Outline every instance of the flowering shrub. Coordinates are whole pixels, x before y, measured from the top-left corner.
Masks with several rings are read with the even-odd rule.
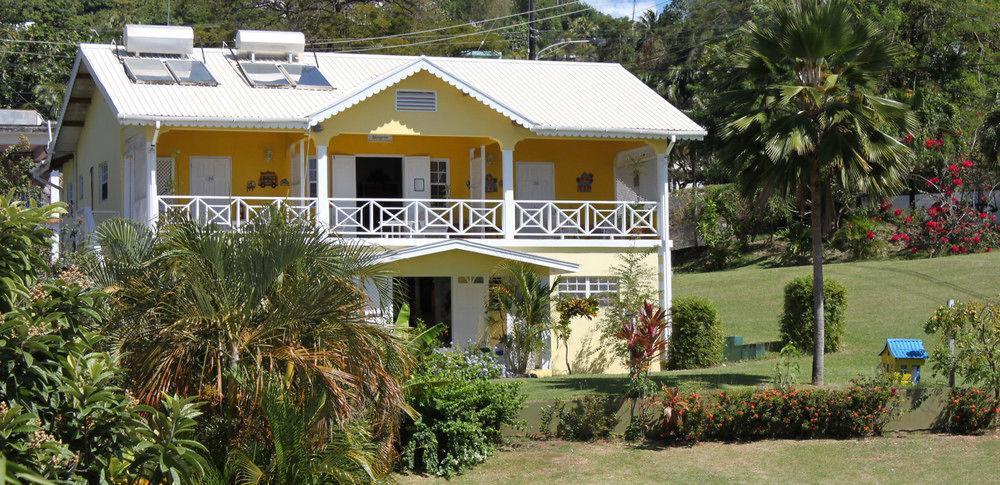
[[[960,254],[992,251],[1000,242],[1000,226],[997,222],[996,209],[989,206],[994,188],[982,180],[983,175],[973,170],[974,164],[969,159],[961,162],[950,164],[941,175],[927,179],[927,188],[933,195],[934,201],[926,210],[906,211],[899,209],[892,210],[891,204],[885,203],[881,205],[881,214],[875,218],[886,222],[891,229],[887,240],[902,250],[912,254],[927,253],[931,255]]]
[[[502,367],[491,354],[483,352],[446,350],[432,353],[417,365],[407,387],[409,391],[407,402],[420,416],[414,419],[406,418],[401,431],[402,456],[401,465],[406,470],[443,476],[456,475],[487,458],[501,441],[501,427],[515,424],[525,398],[518,383],[495,381],[501,375]]]
[[[668,441],[696,442],[709,440],[732,441],[750,441],[768,439],[833,438],[867,437],[881,435],[887,422],[895,415],[899,403],[896,388],[882,381],[854,381],[847,389],[773,389],[727,392],[708,397],[697,394],[683,394],[674,389],[665,389],[663,395],[654,401],[663,408],[662,417],[652,433],[652,437]]]
[[[960,434],[973,434],[980,433],[989,428],[1000,419],[1000,403],[988,392],[975,388],[968,389],[953,389],[945,406],[943,427],[950,432]]]

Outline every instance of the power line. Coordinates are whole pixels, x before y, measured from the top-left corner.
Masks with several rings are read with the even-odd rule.
[[[403,44],[379,46],[364,48],[344,50],[339,52],[351,53],[356,52],[366,52],[370,51],[424,45],[437,42],[480,35],[491,32],[507,30],[528,25],[530,21],[517,23],[495,28],[468,33],[453,35],[430,40]],[[581,9],[537,19],[533,22],[538,22],[567,16],[591,10],[590,6]]]
[[[479,25],[505,19],[524,16],[526,13],[539,12],[560,8],[572,5],[580,2],[580,0],[571,0],[565,3],[537,9],[527,12],[520,12],[503,16],[456,24],[449,26],[404,33],[360,38],[350,38],[327,40],[320,40],[308,43],[306,45],[326,45],[390,39],[404,37],[417,36],[415,35],[443,31],[463,27],[475,27]]]

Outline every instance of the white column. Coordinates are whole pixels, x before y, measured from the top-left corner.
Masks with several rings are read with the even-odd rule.
[[[669,163],[668,152],[657,153],[656,160],[657,186],[658,203],[657,208],[657,225],[660,242],[659,249],[659,285],[660,307],[668,311],[668,316],[672,300],[672,274],[671,251],[672,243],[669,232]]]
[[[145,191],[147,196],[145,200],[147,206],[144,212],[146,217],[147,224],[151,227],[156,227],[158,222],[159,210],[159,203],[157,185],[157,177],[156,172],[157,166],[156,139],[150,139],[147,145],[145,165],[147,174]],[[133,161],[138,164],[138,159]]]
[[[328,227],[330,223],[329,179],[329,162],[326,145],[316,145],[316,152],[317,163],[316,218],[317,222],[322,227]]]
[[[62,223],[67,221],[72,217],[68,214],[63,214],[60,218],[61,222],[50,226],[53,232],[51,248],[51,262],[55,263],[58,259],[60,254],[60,228]],[[60,189],[57,187],[61,187],[61,171],[57,170],[52,170],[49,174],[49,182],[50,184],[49,191],[50,198],[48,203],[56,203],[61,200]],[[71,203],[74,201],[65,201]]]
[[[298,144],[298,158],[297,162],[299,166],[299,190],[298,197],[308,197],[308,169],[306,147],[305,140],[300,140]]]
[[[514,165],[513,161],[514,149],[502,149],[502,179],[503,193],[502,220],[504,235],[504,239],[513,239],[515,232],[514,181]]]

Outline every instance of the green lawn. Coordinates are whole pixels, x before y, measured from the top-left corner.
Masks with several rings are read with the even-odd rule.
[[[447,483],[466,484],[572,483],[578,484],[631,483],[839,483],[899,483],[914,482],[939,483],[996,483],[999,472],[997,458],[1000,454],[1000,433],[987,436],[970,437],[923,434],[915,434],[860,440],[769,441],[744,444],[705,443],[690,447],[655,449],[630,447],[619,443],[521,442],[512,450],[498,453],[466,474]],[[444,481],[411,476],[399,477],[402,484],[446,483]]]
[[[860,373],[870,373],[876,368],[885,337],[923,338],[927,344],[932,344],[922,330],[923,324],[937,306],[945,304],[948,299],[993,298],[1000,294],[1000,254],[981,254],[930,259],[881,261],[831,264],[826,266],[826,277],[841,280],[848,289],[847,327],[841,350],[827,356],[827,383],[843,384]],[[784,285],[794,277],[811,274],[810,267],[766,268],[758,265],[727,271],[676,275],[674,280],[675,296],[697,295],[711,299],[717,304],[727,335],[742,335],[747,342],[777,340]],[[657,373],[654,377],[665,384],[698,387],[721,387],[751,385],[766,382],[773,373],[774,359],[765,359],[694,371]],[[591,375],[522,380],[530,400],[566,398],[589,392],[619,392],[624,382],[622,375]],[[811,357],[802,357],[801,364],[803,382],[809,379]],[[941,382],[926,372],[924,380]]]

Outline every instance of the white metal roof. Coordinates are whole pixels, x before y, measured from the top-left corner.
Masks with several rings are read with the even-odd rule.
[[[157,121],[167,125],[188,126],[288,129],[305,129],[420,71],[429,72],[539,135],[601,137],[658,138],[701,138],[706,131],[618,64],[372,55],[337,53],[304,53],[302,62],[316,65],[336,89],[330,90],[279,89],[256,88],[249,86],[236,67],[230,50],[215,48],[195,49],[193,58],[204,60],[219,86],[152,85],[132,83],[117,57],[125,54],[121,48],[109,45],[82,44],[79,56],[122,124],[145,124]]]

